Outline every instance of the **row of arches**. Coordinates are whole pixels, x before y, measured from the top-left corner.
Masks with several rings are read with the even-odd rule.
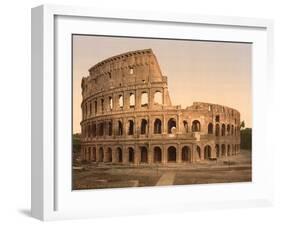
[[[98,114],[98,113],[102,113],[102,114],[106,111],[111,111],[114,109],[119,110],[124,108],[124,104],[127,104],[129,108],[135,108],[137,102],[135,92],[130,92],[126,95],[128,95],[128,102],[126,103],[124,101],[124,94],[119,94],[116,101],[113,100],[113,96],[103,97],[97,100],[91,101],[84,103],[82,110],[82,114],[84,118],[84,119],[88,116],[94,116]],[[162,91],[158,90],[155,90],[152,99],[153,104],[156,105],[163,105],[163,96]],[[140,95],[139,103],[141,107],[147,107],[150,101],[149,98],[148,91],[142,91]]]
[[[122,120],[117,120],[114,126],[112,120],[107,120],[109,121],[105,121],[97,123],[92,123],[82,127],[82,132],[84,137],[88,137],[105,136],[103,135],[112,136],[114,129],[115,127],[115,135],[120,136],[124,135],[124,125]],[[215,136],[236,136],[238,128],[233,125],[227,124],[229,125],[221,124],[223,125],[216,124],[214,132],[213,123],[208,123],[208,134],[215,134]],[[148,133],[148,129],[149,125],[148,119],[140,119],[140,128],[136,128],[134,119],[129,119],[126,124],[125,133],[130,136],[138,133],[144,135]],[[168,134],[175,134],[177,131],[177,122],[175,118],[170,118],[167,122],[167,130]],[[163,127],[161,119],[156,118],[153,123],[153,134],[163,134]],[[201,123],[197,120],[193,120],[191,127],[191,132],[201,132]],[[189,127],[187,121],[183,120],[183,127],[184,133],[189,133]]]

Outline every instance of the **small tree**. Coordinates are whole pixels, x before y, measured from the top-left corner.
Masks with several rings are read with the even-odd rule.
[[[243,128],[244,129],[245,128],[245,124],[244,120],[243,120],[240,125],[240,129]]]

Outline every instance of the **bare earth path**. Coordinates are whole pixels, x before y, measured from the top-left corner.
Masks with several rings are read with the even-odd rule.
[[[175,177],[175,173],[173,172],[166,172],[168,173],[164,173],[159,180],[156,185],[156,186],[169,185],[173,185]]]

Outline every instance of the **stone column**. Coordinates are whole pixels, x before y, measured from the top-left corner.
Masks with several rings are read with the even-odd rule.
[[[177,149],[176,154],[177,152],[176,157],[176,161],[177,163],[181,163],[182,161],[182,157],[181,159],[182,155],[182,151],[180,147],[180,144],[177,144]]]
[[[166,164],[167,162],[167,149],[166,145],[164,145],[162,150],[164,151],[162,152],[163,154],[162,158],[163,156],[163,163]]]
[[[122,148],[122,156],[123,160],[122,158],[122,163],[127,164],[128,164],[129,160],[128,162],[129,158],[129,155],[128,150],[124,145]]]

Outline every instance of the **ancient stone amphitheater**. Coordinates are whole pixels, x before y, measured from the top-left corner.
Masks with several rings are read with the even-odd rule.
[[[145,164],[189,163],[210,160],[237,154],[240,152],[240,114],[237,110],[224,106],[209,103],[195,102],[190,106],[183,109],[179,106],[173,106],[168,92],[167,77],[162,75],[157,59],[151,49],[145,49],[125,53],[105,59],[89,69],[89,76],[83,78],[81,83],[83,100],[81,105],[83,118],[81,124],[82,135],[81,156],[82,160],[101,162],[138,165]]]

